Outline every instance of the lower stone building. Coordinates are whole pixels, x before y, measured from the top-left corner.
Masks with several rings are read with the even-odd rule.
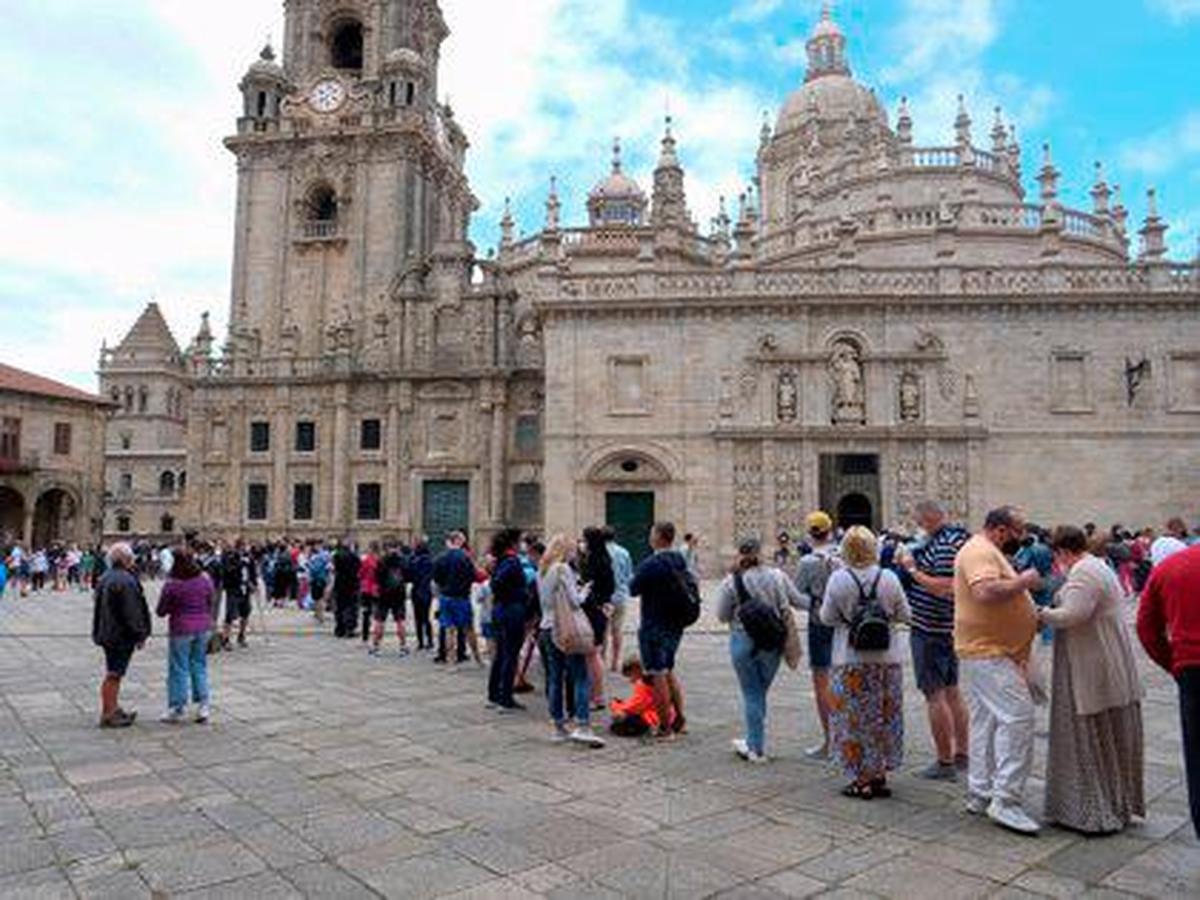
[[[103,398],[13,367],[0,364],[0,547],[19,541],[25,547],[42,548],[58,542],[82,544],[98,541],[102,532],[104,501],[103,487],[105,423],[112,407]]]

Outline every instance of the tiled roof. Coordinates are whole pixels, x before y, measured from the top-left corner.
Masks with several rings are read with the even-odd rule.
[[[100,404],[109,403],[104,398],[33,373],[0,363],[0,390],[67,400]]]

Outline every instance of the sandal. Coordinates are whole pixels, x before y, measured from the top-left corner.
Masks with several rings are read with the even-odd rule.
[[[844,788],[841,792],[844,797],[869,801],[874,799],[877,795],[873,784],[862,784],[855,782]]]

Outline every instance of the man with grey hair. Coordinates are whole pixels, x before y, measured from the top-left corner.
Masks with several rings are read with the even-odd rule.
[[[951,523],[943,505],[934,500],[924,500],[915,507],[915,518],[924,536],[924,542],[902,558],[904,583],[912,614],[910,638],[916,683],[926,700],[928,717],[938,759],[919,774],[933,780],[955,781],[960,768],[965,769],[968,761],[968,714],[958,687],[959,667],[954,648],[954,561],[959,551],[971,536],[961,527]]]
[[[136,575],[136,563],[132,549],[126,542],[112,545],[107,555],[109,568],[95,588],[92,637],[95,644],[104,650],[106,668],[100,691],[101,705],[100,728],[127,728],[136,720],[136,712],[125,712],[119,705],[120,683],[126,674],[135,649],[141,649],[151,634],[151,617],[142,587]]]

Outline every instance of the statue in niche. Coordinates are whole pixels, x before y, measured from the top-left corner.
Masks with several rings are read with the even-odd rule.
[[[518,325],[518,344],[520,361],[524,364],[531,365],[536,365],[540,359],[541,353],[541,343],[537,318],[533,313],[523,316]]]
[[[718,414],[723,418],[732,418],[735,413],[735,375],[727,373],[722,373],[719,380]]]
[[[833,391],[832,400],[832,419],[835,424],[862,424],[865,420],[865,403],[863,365],[857,347],[846,341],[840,341],[834,347],[829,367]]]
[[[788,423],[796,421],[798,414],[798,392],[794,374],[790,372],[785,372],[780,375],[777,386],[777,417],[780,422]]]
[[[919,421],[921,417],[921,387],[918,377],[913,373],[909,372],[904,374],[900,379],[898,393],[900,418],[902,422],[910,423]]]

